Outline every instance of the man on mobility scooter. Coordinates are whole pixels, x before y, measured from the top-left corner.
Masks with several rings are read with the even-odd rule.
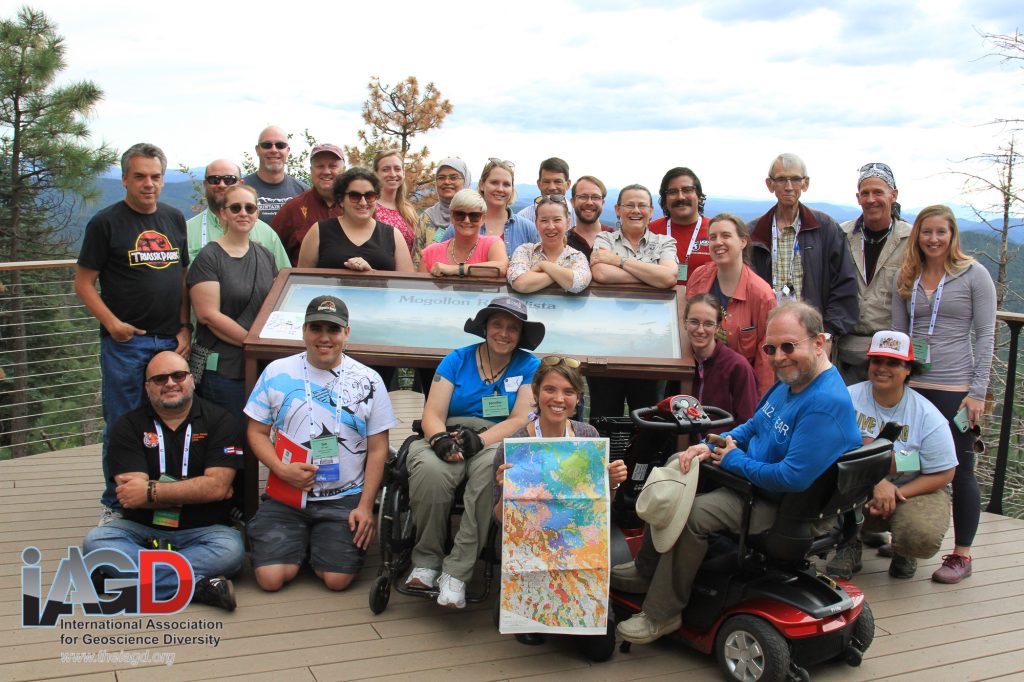
[[[686,472],[699,461],[709,460],[721,468],[746,479],[770,495],[804,491],[843,454],[862,445],[853,407],[840,375],[826,357],[822,316],[809,305],[791,301],[777,308],[768,319],[765,349],[779,380],[761,401],[753,418],[723,435],[726,444],[714,449],[703,443],[678,454],[679,467]],[[681,627],[681,613],[688,603],[694,580],[707,552],[709,534],[721,531],[740,532],[746,504],[739,493],[723,487],[697,497],[677,541],[657,542],[668,551],[659,554],[652,535],[646,531],[635,561],[613,567],[611,581],[613,589],[646,594],[641,611],[617,626],[617,634],[628,643],[649,643]],[[776,519],[777,503],[758,497],[749,512],[749,535],[766,532]],[[822,521],[831,528],[833,518]]]

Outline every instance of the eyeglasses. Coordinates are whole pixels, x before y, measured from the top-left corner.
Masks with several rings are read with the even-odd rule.
[[[488,160],[489,163],[501,165],[506,166],[514,171],[515,165],[513,161],[499,159],[495,157],[490,157]]]
[[[553,355],[543,357],[541,361],[543,365],[551,367],[561,364],[565,364],[568,368],[577,369],[582,365],[579,361],[571,357],[565,357]]]
[[[874,356],[869,356],[869,363],[873,363],[890,367],[899,367],[904,365],[904,361],[899,359]]]
[[[719,324],[715,321],[703,321],[691,318],[684,321],[687,327],[695,330],[701,328],[708,330],[714,330]]]
[[[680,195],[693,195],[697,194],[697,190],[695,186],[685,186],[683,187],[675,188],[671,188],[666,190],[666,195],[674,197]]]
[[[770,178],[775,185],[784,186],[791,184],[795,186],[800,184],[808,178],[805,176],[795,176],[785,177],[782,176]]]
[[[583,203],[592,202],[596,203],[604,201],[605,197],[603,195],[591,194],[580,194],[578,195],[574,195],[573,199],[577,199]]]
[[[436,180],[438,183],[449,182],[457,182],[464,179],[461,175],[457,173],[450,174],[439,174],[436,176]]]
[[[813,335],[794,342],[784,342],[778,345],[765,343],[762,347],[764,353],[769,356],[774,356],[779,349],[786,355],[792,354],[795,350],[797,345],[809,339],[815,338],[815,336]]]
[[[861,166],[858,170],[859,173],[863,173],[872,170],[879,170],[892,175],[893,173],[892,169],[887,164],[879,162],[873,162]]]
[[[631,212],[639,210],[640,211],[645,211],[651,208],[651,204],[647,203],[630,203],[620,205],[621,208]]]
[[[222,183],[228,186],[236,184],[239,178],[234,175],[209,175],[205,177],[206,183],[212,185],[218,185]]]
[[[179,384],[185,381],[188,376],[190,376],[190,371],[179,370],[173,372],[154,375],[146,379],[146,382],[148,382],[158,386],[165,385],[169,379]]]
[[[554,203],[566,205],[566,197],[562,194],[554,194],[550,195],[541,195],[535,198],[534,202],[537,206],[547,203]]]
[[[240,204],[242,203],[234,203],[227,206],[227,209],[234,214],[239,214],[244,208],[245,214],[252,215],[257,213],[258,207],[252,203]]]
[[[361,193],[354,191],[349,191],[344,194],[352,203],[357,204],[362,200],[365,200],[368,205],[376,202],[378,198],[378,193],[375,191],[370,191]]]
[[[288,142],[282,141],[278,141],[274,142],[270,141],[263,141],[258,143],[261,149],[268,150],[272,148],[276,148],[278,150],[284,150],[289,146]]]
[[[478,222],[483,218],[484,214],[483,212],[475,211],[452,210],[451,215],[454,222],[461,222],[468,219],[472,222]]]

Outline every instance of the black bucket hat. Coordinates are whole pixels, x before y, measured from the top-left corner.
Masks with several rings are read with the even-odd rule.
[[[539,346],[545,336],[545,327],[541,322],[528,322],[528,315],[527,306],[521,301],[513,297],[503,296],[494,299],[485,307],[479,311],[473,319],[467,319],[463,330],[486,339],[486,325],[489,318],[498,313],[505,313],[521,321],[523,326],[519,341],[518,347],[533,351]]]

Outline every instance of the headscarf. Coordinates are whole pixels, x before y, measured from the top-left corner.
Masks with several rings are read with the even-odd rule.
[[[859,170],[860,173],[857,184],[858,188],[863,181],[869,178],[876,178],[880,179],[893,190],[897,189],[892,169],[887,164],[879,162],[873,162],[862,166]],[[899,203],[894,201],[891,210],[891,217],[895,220],[900,220],[901,207]]]
[[[450,199],[446,200],[439,198],[439,201],[433,206],[427,209],[425,212],[429,219],[436,225],[444,227],[450,224]],[[459,173],[464,178],[464,188],[469,188],[471,185],[471,177],[467,163],[456,157],[450,157],[441,160],[438,167],[436,174],[440,173],[443,168],[447,167],[452,169]]]

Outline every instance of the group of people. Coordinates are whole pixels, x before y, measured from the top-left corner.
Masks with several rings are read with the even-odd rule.
[[[86,537],[86,547],[170,544],[193,561],[199,599],[231,609],[235,603],[230,577],[241,567],[242,545],[230,517],[244,452],[251,452],[281,480],[308,493],[302,510],[267,498],[247,527],[257,583],[275,591],[294,578],[305,558],[330,590],[348,587],[374,534],[372,511],[394,420],[385,380],[344,353],[351,327],[345,302],[327,295],[310,301],[303,326],[305,352],[270,363],[249,396],[244,392],[242,345],[278,271],[291,266],[424,273],[439,277],[503,277],[520,296],[553,286],[575,295],[594,282],[669,288],[685,284],[684,337],[695,364],[694,395],[737,416],[720,449],[700,443],[680,454],[680,467],[708,458],[774,492],[802,490],[842,452],[876,436],[886,420],[902,423],[891,476],[876,487],[863,537],[891,529],[891,575],[913,576],[914,560],[933,555],[949,523],[935,520],[951,480],[955,548],[932,578],[953,583],[971,574],[970,549],[981,511],[973,467],[975,431],[984,409],[995,324],[995,291],[986,269],[961,251],[955,216],[943,205],[923,209],[912,226],[901,220],[893,171],[881,162],[861,167],[856,186],[862,215],[842,225],[799,201],[811,180],[800,157],[784,153],[772,161],[765,184],[778,201],[764,216],[749,222],[731,214],[704,217],[705,193],[695,172],[682,166],[667,171],[657,193],[664,216],[653,221],[654,195],[642,185],[626,185],[616,198],[617,227],[600,224],[608,190],[594,175],[571,180],[567,163],[552,157],[539,166],[537,201],[513,214],[515,165],[490,158],[473,190],[469,168],[460,158],[443,158],[435,173],[437,204],[418,215],[408,199],[401,152],[385,149],[368,168],[345,168],[342,149],[326,143],[311,150],[311,188],[284,173],[289,147],[285,131],[270,126],[258,136],[258,172],[243,178],[234,162],[216,159],[205,168],[206,207],[190,220],[158,201],[166,167],[164,152],[150,144],[133,145],[121,158],[125,199],[97,213],[87,227],[75,277],[75,290],[101,325],[104,490],[102,523]],[[594,435],[591,426],[572,419],[587,392],[593,418],[656,403],[668,389],[659,381],[582,377],[578,361],[568,356],[535,357],[544,332],[519,297],[500,296],[466,323],[465,331],[484,340],[446,355],[426,389],[422,439],[409,450],[410,493],[417,534],[408,585],[438,590],[438,604],[460,607],[500,492],[502,440],[514,435]],[[630,641],[649,641],[674,628],[709,532],[734,525],[733,501],[720,494],[701,496],[674,550],[660,555],[646,543],[635,564],[613,570],[613,581],[650,588],[644,612],[619,626]],[[445,552],[447,513],[455,487],[465,479],[465,511],[451,551]],[[309,462],[283,462],[275,451],[275,432],[309,448]],[[838,552],[829,569],[846,577],[861,566],[860,540]],[[753,516],[759,528],[770,524],[774,510],[769,502]],[[626,477],[623,463],[608,464],[613,485]]]

